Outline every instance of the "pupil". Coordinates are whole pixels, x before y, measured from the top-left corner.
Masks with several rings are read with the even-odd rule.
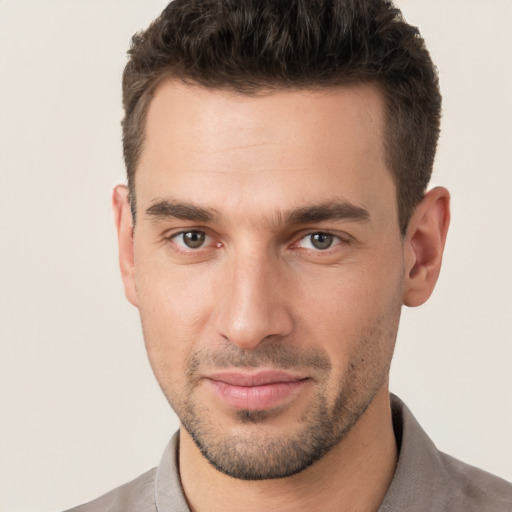
[[[205,237],[205,233],[201,232],[194,231],[192,232],[188,232],[184,234],[184,243],[190,248],[199,248],[204,242]]]
[[[333,236],[328,234],[322,233],[317,233],[313,235],[312,234],[311,241],[313,246],[318,249],[325,249],[329,248],[332,244],[333,240]]]

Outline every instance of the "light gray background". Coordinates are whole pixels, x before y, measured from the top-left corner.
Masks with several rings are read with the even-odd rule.
[[[117,266],[116,244],[110,209],[110,189],[124,178],[120,140],[120,77],[130,36],[157,15],[166,2],[161,0],[0,0],[0,512],[53,511],[86,501],[154,466],[177,423],[153,378],[145,354],[136,310],[125,301]],[[510,397],[512,352],[512,218],[511,209],[512,169],[512,34],[512,0],[402,0],[398,2],[410,23],[419,25],[439,68],[445,101],[443,127],[434,183],[446,185],[453,194],[453,219],[441,280],[429,304],[416,310],[405,310],[392,372],[392,389],[404,399],[442,450],[512,480],[512,401]]]

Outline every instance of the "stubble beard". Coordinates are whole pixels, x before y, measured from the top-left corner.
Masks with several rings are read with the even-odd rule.
[[[332,370],[331,364],[327,355],[317,350],[301,353],[278,342],[271,342],[254,351],[246,351],[232,345],[221,353],[204,355],[197,353],[192,356],[188,363],[186,400],[169,400],[183,425],[207,461],[219,471],[234,478],[244,480],[260,480],[284,478],[299,473],[313,464],[344,439],[354,425],[363,415],[387,379],[389,364],[369,369],[363,366],[368,364],[364,356],[351,362],[338,383],[338,390],[334,402],[328,400],[327,387]],[[280,412],[243,410],[234,411],[234,415],[240,427],[247,426],[243,435],[224,432],[207,406],[195,403],[192,397],[198,384],[197,376],[198,370],[204,364],[213,363],[221,367],[229,362],[232,367],[259,367],[269,363],[283,369],[294,367],[309,367],[317,376],[315,397],[310,401],[312,405],[292,427],[293,431],[278,436],[270,434],[265,427],[266,422]],[[375,338],[363,341],[368,350],[372,350]]]

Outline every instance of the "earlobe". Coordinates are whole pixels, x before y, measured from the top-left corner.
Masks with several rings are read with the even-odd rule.
[[[409,222],[405,242],[405,277],[403,303],[408,306],[414,307],[422,304],[430,297],[439,276],[450,218],[450,194],[445,188],[437,187],[428,192],[416,208]]]
[[[122,278],[127,299],[135,306],[137,306],[134,276],[134,254],[133,231],[133,225],[127,187],[123,185],[119,185],[114,188],[112,196],[112,203],[115,225],[118,237],[119,261]]]

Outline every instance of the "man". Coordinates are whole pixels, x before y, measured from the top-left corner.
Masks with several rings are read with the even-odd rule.
[[[129,187],[115,187],[113,200],[126,298],[139,309],[149,359],[160,386],[182,423],[178,434],[173,437],[157,469],[77,510],[163,511],[300,510],[352,511],[512,510],[512,485],[438,452],[404,404],[388,393],[388,376],[402,305],[417,306],[428,300],[438,278],[449,221],[449,193],[442,187],[427,192],[439,131],[441,101],[436,72],[420,36],[388,1],[327,0],[174,0],[145,33],[134,38],[123,80],[124,109],[123,137]]]

